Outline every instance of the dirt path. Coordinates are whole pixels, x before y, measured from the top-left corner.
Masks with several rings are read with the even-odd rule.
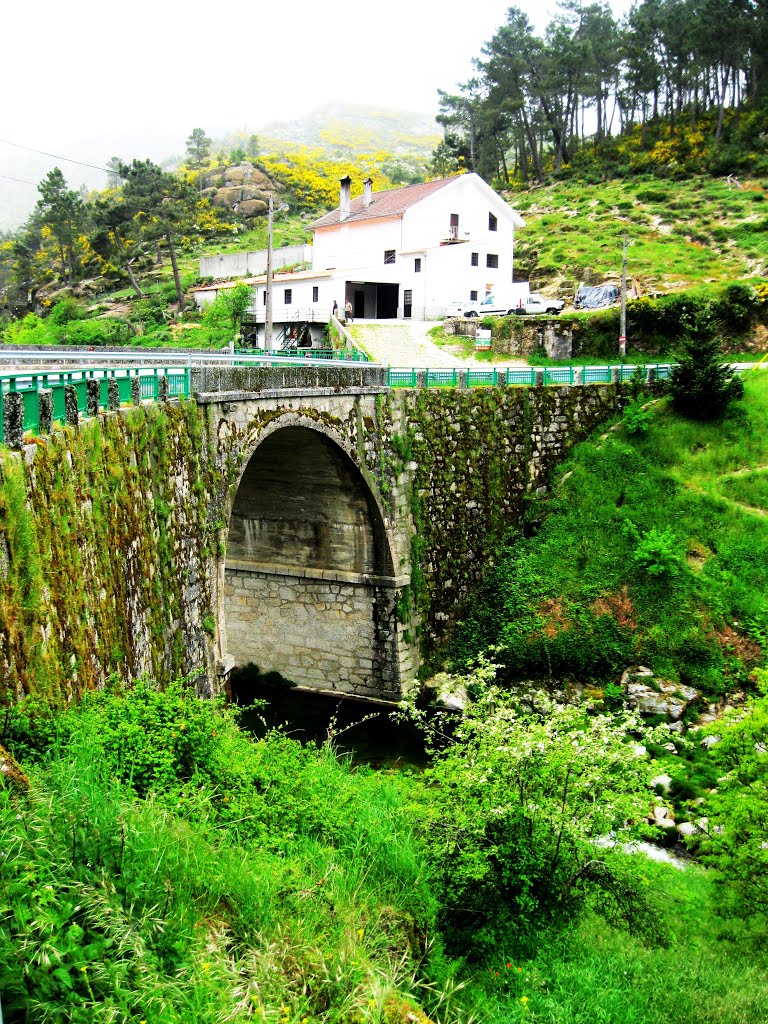
[[[351,326],[351,332],[356,341],[362,345],[375,361],[394,367],[433,368],[489,368],[489,363],[453,355],[445,348],[436,346],[427,333],[436,325],[432,322],[392,320],[385,323],[361,321],[354,322]],[[504,366],[527,365],[524,360],[510,358],[504,361]]]

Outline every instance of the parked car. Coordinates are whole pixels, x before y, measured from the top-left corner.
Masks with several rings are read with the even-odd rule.
[[[540,314],[545,313],[549,315],[556,315],[563,311],[565,304],[564,300],[558,299],[547,298],[537,293],[531,293],[527,298],[518,305],[515,309],[510,311],[518,315],[533,314]]]
[[[480,317],[488,315],[507,315],[513,313],[520,303],[526,300],[528,294],[528,284],[522,282],[518,285],[513,285],[503,291],[498,291],[487,295],[481,300],[451,303],[446,310],[446,316],[462,316],[470,318]]]

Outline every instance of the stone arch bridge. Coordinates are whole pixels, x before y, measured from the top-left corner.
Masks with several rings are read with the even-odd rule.
[[[215,658],[221,676],[250,662],[309,688],[394,700],[445,638],[454,617],[530,493],[545,487],[549,471],[568,449],[623,403],[622,385],[550,388],[390,389],[384,368],[360,366],[343,369],[312,367],[282,370],[221,368],[193,370],[193,392],[204,411],[225,486],[223,557],[217,559],[213,592],[216,615]]]

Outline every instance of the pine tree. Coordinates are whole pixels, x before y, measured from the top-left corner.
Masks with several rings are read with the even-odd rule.
[[[705,331],[690,336],[684,344],[684,350],[677,365],[673,369],[668,380],[668,390],[672,397],[675,409],[686,417],[697,420],[713,420],[721,417],[730,403],[743,395],[743,383],[728,364],[723,363],[720,341],[713,333]]]

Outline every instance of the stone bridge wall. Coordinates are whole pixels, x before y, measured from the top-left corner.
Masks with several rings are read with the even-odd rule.
[[[529,496],[545,488],[549,470],[601,421],[619,409],[626,393],[616,386],[402,390],[387,390],[376,369],[356,366],[336,377],[325,367],[279,368],[280,380],[259,370],[195,370],[196,401],[101,414],[16,454],[2,453],[0,468],[0,700],[35,691],[66,701],[115,675],[129,680],[146,673],[162,682],[187,672],[202,671],[201,694],[221,685],[216,673],[235,649],[238,659],[260,661],[283,650],[285,675],[315,687],[394,696],[424,660],[434,658],[509,527],[519,521]],[[356,572],[297,564],[264,570],[264,566],[226,564],[228,529],[241,478],[253,456],[282,430],[320,439],[364,497],[377,558]]]

